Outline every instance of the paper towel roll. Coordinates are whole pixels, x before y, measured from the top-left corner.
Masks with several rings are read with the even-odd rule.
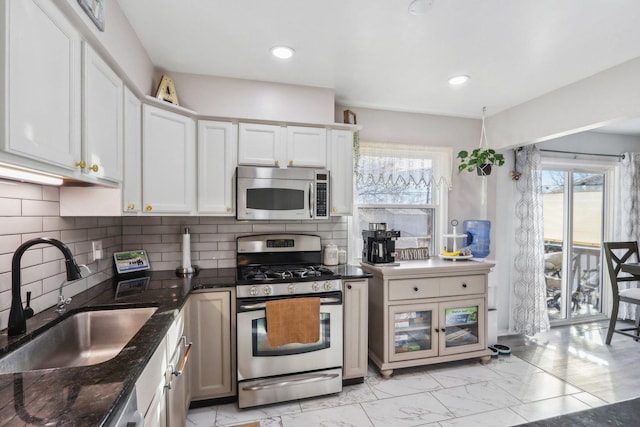
[[[185,232],[182,237],[182,268],[188,269],[192,267],[191,264],[190,240],[189,229],[185,227]]]

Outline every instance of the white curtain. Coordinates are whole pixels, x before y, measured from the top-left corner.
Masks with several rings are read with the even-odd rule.
[[[614,241],[640,241],[640,153],[625,153],[623,158],[616,169],[616,179],[617,183],[614,195],[613,222],[614,228],[613,233]],[[635,319],[635,306],[625,303],[621,303],[619,309],[618,318],[625,319]],[[627,288],[632,286],[636,286],[635,282],[619,283],[620,288]]]
[[[550,326],[548,318],[546,299],[546,287],[544,277],[544,248],[540,154],[538,149],[533,146],[526,146],[516,153],[517,170],[521,172],[519,180],[515,181],[519,198],[516,202],[515,209],[516,219],[514,269],[512,292],[511,324],[514,332],[530,335],[549,330]]]

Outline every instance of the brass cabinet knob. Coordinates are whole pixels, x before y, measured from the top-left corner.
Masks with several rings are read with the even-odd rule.
[[[82,169],[84,169],[86,166],[86,162],[83,160],[80,161],[75,163],[75,166],[80,167]]]
[[[293,160],[289,160],[289,166],[293,166]]]
[[[275,160],[274,164],[276,165],[274,166],[279,166],[279,160]]]
[[[153,209],[151,205],[147,205],[145,209],[147,211],[151,211]]]
[[[89,169],[94,172],[98,172],[99,168],[99,166],[95,164],[91,166],[90,165]]]
[[[128,203],[127,210],[134,210],[135,206],[135,204],[131,203],[129,205]]]
[[[338,211],[337,207],[333,207],[332,209],[332,213],[333,211],[334,213]]]
[[[230,207],[226,207],[226,212],[231,212],[231,208]]]

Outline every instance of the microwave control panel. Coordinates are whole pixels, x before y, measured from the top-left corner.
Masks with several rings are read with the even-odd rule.
[[[315,218],[319,219],[323,218],[328,219],[329,210],[329,206],[328,197],[329,193],[328,189],[329,181],[328,173],[316,173],[316,201]]]

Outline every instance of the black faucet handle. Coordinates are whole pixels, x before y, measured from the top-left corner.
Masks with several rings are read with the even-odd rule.
[[[23,311],[24,313],[25,318],[30,318],[34,316],[34,311],[30,305],[31,299],[31,291],[27,291],[26,296],[26,305]]]

